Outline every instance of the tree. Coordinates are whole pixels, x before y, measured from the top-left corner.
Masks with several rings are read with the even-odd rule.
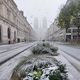
[[[61,11],[58,18],[58,25],[62,28],[66,28],[67,30],[70,26],[70,15],[68,11],[68,8],[64,6],[61,10]]]
[[[61,11],[58,18],[58,24],[61,28],[65,28],[66,29],[66,33],[67,31],[70,26],[70,17],[71,19],[70,15],[71,16],[69,12],[69,7],[64,6],[61,10]],[[67,39],[66,40],[67,42]]]
[[[73,24],[77,27],[78,31],[77,29],[77,37],[79,40],[80,34],[79,36],[80,30],[80,2],[79,2],[76,8],[76,12],[73,20]]]
[[[70,26],[71,24],[75,25],[78,29],[78,34],[77,34],[79,38],[79,34],[80,30],[79,31],[80,25],[80,1],[77,1],[77,3],[73,2],[72,1],[69,5],[65,5],[61,10],[58,18],[58,25],[62,28],[66,28],[66,33],[67,31],[67,30]]]

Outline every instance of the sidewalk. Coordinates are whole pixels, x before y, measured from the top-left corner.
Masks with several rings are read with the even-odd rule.
[[[53,42],[59,44],[59,45],[63,45],[70,46],[76,48],[80,48],[80,43],[77,43],[73,42],[75,43],[67,42]]]
[[[58,53],[60,53],[60,55],[55,57],[58,61],[61,61],[63,64],[66,64],[68,70],[68,75],[70,80],[80,80],[80,72],[78,72],[78,71],[71,63],[67,58],[69,58],[70,60],[73,60],[72,62],[75,63],[76,62],[75,59],[73,60],[73,59],[70,59],[71,58],[66,55],[66,57],[63,55],[66,54],[63,52],[59,50]],[[76,65],[77,63],[75,64],[76,66],[78,65]],[[66,57],[67,57],[67,58]]]
[[[0,45],[0,53],[14,49],[22,46],[28,43],[22,42],[20,43],[10,44],[4,45]]]
[[[20,61],[21,61],[26,57],[30,56],[32,54],[30,50],[28,50],[24,52],[12,59],[1,66],[0,67],[0,80],[10,80],[12,73],[12,72],[16,65],[17,66],[18,65]]]
[[[0,47],[5,47],[11,45],[13,45],[25,43],[26,42],[20,42],[20,43],[8,44],[0,44]]]

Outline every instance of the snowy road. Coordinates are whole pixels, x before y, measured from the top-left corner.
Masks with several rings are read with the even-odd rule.
[[[11,59],[5,63],[0,66],[0,80],[10,80],[10,79],[12,72],[12,71],[17,64],[22,60],[24,56],[28,56],[32,54],[30,51],[31,50],[27,50],[23,52],[17,56]],[[79,48],[75,48],[65,45],[55,44],[55,46],[58,46],[61,51],[60,53],[65,56],[68,61],[78,69],[80,70],[80,49]],[[26,44],[23,43],[19,44],[15,44],[15,46],[11,45],[0,46],[0,50],[3,50],[1,51],[6,50],[6,51],[1,53],[0,56],[0,62],[3,61],[9,57],[14,55],[19,52],[27,48],[33,44],[34,43],[30,43]],[[76,79],[73,80],[79,80],[80,78],[79,72],[80,73],[79,71],[78,73],[75,69],[71,68],[70,67],[71,73],[74,73],[74,77],[76,75],[75,79],[76,77]],[[63,59],[61,56],[60,59]],[[7,50],[11,49],[10,50],[10,51]],[[67,64],[65,61],[64,62]],[[9,47],[10,46],[12,47]],[[67,55],[68,54],[70,55]]]
[[[25,51],[16,56],[5,63],[1,65],[0,66],[0,80],[9,80],[11,76],[12,71],[16,65],[21,61],[19,60],[22,60],[24,56],[28,56],[32,53],[28,50],[25,50]],[[35,43],[27,43],[29,44],[25,44],[25,46],[19,48],[14,50],[11,50],[11,51],[0,54],[0,62],[8,58],[8,57],[12,56],[18,52],[22,51],[22,50],[30,48],[30,46],[31,46]]]
[[[32,44],[26,44],[18,48],[14,49],[11,50],[0,54],[0,65],[4,63],[8,60],[16,56],[24,51],[28,48],[32,46]]]
[[[4,45],[0,45],[0,54],[6,52],[10,51],[11,50],[16,49],[25,45],[26,45],[25,42],[20,42],[22,43],[10,44]]]
[[[75,46],[63,45],[63,44],[58,44],[58,43],[53,44],[59,48],[59,51],[58,51],[61,55],[63,55],[71,64],[74,67],[70,67],[70,65],[69,66],[70,67],[70,70],[69,71],[71,71],[71,73],[73,74],[73,76],[75,76],[76,79],[73,80],[80,80],[80,48],[79,47],[77,47],[76,46],[74,47]],[[62,60],[63,62],[65,62],[65,64],[68,64],[63,60],[63,57]],[[73,68],[75,68],[74,70]],[[76,70],[75,70],[76,69]]]
[[[70,46],[66,45],[55,44],[55,47],[56,45],[59,49],[60,50],[63,52],[61,54],[74,66],[79,73],[80,73],[80,48]],[[80,76],[80,75],[79,74],[79,76]]]
[[[60,48],[58,49],[60,49],[66,53],[70,55],[79,61],[80,61],[80,49],[76,47],[72,47],[67,45],[64,45],[54,44]]]

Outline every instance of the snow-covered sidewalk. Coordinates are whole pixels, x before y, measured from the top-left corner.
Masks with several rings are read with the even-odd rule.
[[[76,67],[72,67],[74,66],[67,60],[68,59],[64,57],[63,54],[65,54],[65,53],[59,50],[58,53],[60,53],[60,55],[55,57],[58,61],[60,61],[64,64],[66,64],[68,71],[68,75],[70,79],[71,80],[80,80],[80,71],[79,73],[77,69],[74,68]],[[73,62],[75,63],[76,66],[76,61],[74,60],[72,59],[70,59],[74,61]],[[68,55],[65,56],[69,58],[71,57],[68,57]]]
[[[1,66],[0,67],[0,80],[10,80],[10,79],[12,72],[15,67],[23,58],[24,56],[24,58],[27,57],[33,53],[29,50],[26,51],[22,53],[16,57],[12,59],[6,63]],[[77,63],[78,65],[79,68],[80,64],[78,64],[79,62],[74,59],[68,55],[63,52],[64,51],[58,50],[58,54],[59,53],[61,54],[58,56],[50,56],[56,58],[57,60],[63,62],[61,63],[66,64],[68,72],[69,79],[72,80],[80,80],[80,72],[77,70],[75,68],[72,64],[72,63],[70,62],[76,63],[75,64],[77,67]],[[68,61],[68,57],[69,59]],[[69,60],[71,60],[71,62],[70,61]],[[48,57],[49,57],[49,56],[48,55]],[[65,56],[66,56],[66,57],[65,58]],[[43,58],[44,58],[44,57],[43,56]]]
[[[28,50],[22,53],[16,57],[12,59],[6,63],[1,66],[0,67],[0,80],[10,80],[11,75],[13,70],[18,63],[23,59],[28,56],[32,54],[30,51],[31,50]]]
[[[10,44],[4,45],[0,45],[0,53],[1,53],[14,49],[18,48],[25,45],[25,44],[29,44],[28,43],[22,42],[20,43]]]
[[[79,44],[74,42],[75,43],[65,42],[54,42],[57,44],[61,45],[65,45],[71,47],[78,49],[80,49],[80,42]]]

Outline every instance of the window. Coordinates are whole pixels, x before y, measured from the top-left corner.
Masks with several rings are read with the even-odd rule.
[[[66,38],[67,40],[71,40],[71,35],[67,35]]]
[[[77,33],[78,30],[77,29],[73,29],[73,33]]]
[[[7,9],[7,18],[10,19],[10,11],[11,10]]]
[[[2,15],[2,4],[0,4],[0,15]]]
[[[2,30],[0,25],[0,43],[2,40]]]
[[[7,2],[9,0],[4,0]]]
[[[14,42],[16,42],[16,31],[14,31]]]
[[[71,33],[71,29],[69,29],[68,28],[67,33]]]
[[[73,38],[74,39],[76,40],[77,39],[77,35],[74,35]]]
[[[8,34],[8,39],[10,39],[11,35],[11,31],[9,27],[7,32]]]
[[[13,15],[13,20],[16,24],[16,17],[17,16]]]

